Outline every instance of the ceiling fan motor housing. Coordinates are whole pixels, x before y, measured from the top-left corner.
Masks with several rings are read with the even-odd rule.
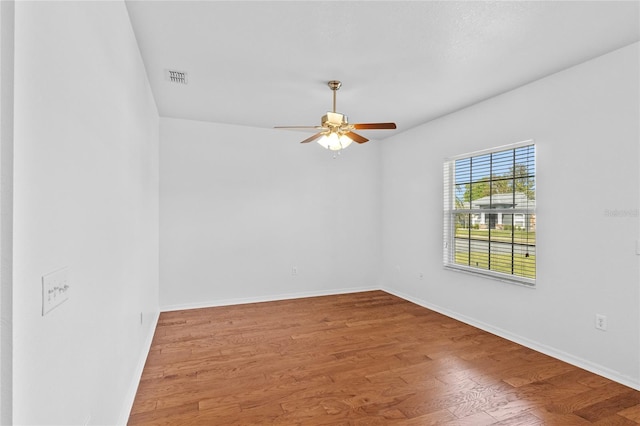
[[[339,113],[333,112],[327,112],[327,114],[322,117],[322,127],[340,127],[348,124],[348,118],[344,115]]]

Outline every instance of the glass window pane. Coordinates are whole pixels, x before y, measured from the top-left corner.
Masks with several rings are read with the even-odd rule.
[[[512,274],[512,245],[509,243],[491,242],[490,259],[490,268],[492,271],[509,274]]]
[[[455,202],[454,209],[469,208],[469,189],[470,184],[455,184]]]
[[[471,181],[470,169],[471,161],[470,157],[465,159],[457,160],[455,163],[455,184],[463,184],[467,183]]]
[[[485,181],[489,180],[491,173],[491,154],[471,158],[471,180],[475,182],[480,181]]]
[[[528,245],[530,246],[520,244],[514,247],[514,275],[535,279],[536,275],[536,266],[535,262],[536,254],[535,246]]]
[[[513,168],[513,162],[514,150],[509,150],[507,151],[497,152],[492,155],[492,176],[509,176],[511,171]]]

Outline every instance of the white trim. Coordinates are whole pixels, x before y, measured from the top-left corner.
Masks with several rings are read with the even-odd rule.
[[[527,288],[534,289],[536,288],[536,281],[533,279],[494,271],[456,264],[445,264],[443,266],[445,270],[449,270],[487,278],[511,284],[519,285]]]
[[[131,378],[128,391],[127,391],[117,425],[127,425],[135,399],[142,375],[155,333],[160,315],[158,311],[148,327],[148,332],[134,372]]]
[[[451,213],[460,214],[482,214],[480,213],[489,214],[497,213],[508,214],[536,214],[536,208],[496,208],[488,209],[474,208],[472,209],[457,209],[451,210]]]
[[[514,216],[518,214],[531,215],[536,215],[536,208],[498,208],[492,209],[470,208],[458,208],[455,203],[455,166],[457,161],[463,159],[471,159],[484,155],[512,151],[524,147],[534,147],[534,165],[536,165],[536,146],[533,138],[514,143],[449,157],[444,160],[443,167],[444,174],[443,179],[443,200],[444,204],[443,219],[443,266],[447,269],[454,271],[483,276],[512,284],[535,287],[537,280],[514,274],[508,274],[456,264],[455,259],[456,254],[455,215],[459,214],[470,215],[482,215],[482,222],[486,213],[498,214],[498,222],[501,223],[501,216],[505,214]]]
[[[471,157],[480,156],[485,154],[494,153],[514,149],[525,146],[531,145],[535,145],[534,139],[529,139],[522,141],[513,143],[491,148],[484,149],[467,153],[457,155],[445,158],[444,161],[454,161],[460,159]]]
[[[413,297],[398,291],[393,290],[389,288],[382,288],[382,290],[423,307],[429,309],[477,328],[500,337],[570,364],[637,390],[640,390],[640,379],[623,375],[619,372],[581,358],[575,356],[560,350],[512,333],[475,319],[427,302],[421,299]]]
[[[354,287],[348,288],[302,292],[267,295],[256,297],[239,298],[227,299],[213,300],[205,302],[198,302],[179,304],[160,306],[161,312],[166,312],[182,310],[235,305],[266,302],[284,300],[313,297],[353,293],[380,290],[380,287]]]

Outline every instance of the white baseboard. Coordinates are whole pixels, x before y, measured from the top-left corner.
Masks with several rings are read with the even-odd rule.
[[[168,305],[160,307],[161,312],[167,312],[181,310],[224,306],[275,301],[292,299],[323,296],[380,290],[380,287],[353,287],[347,288],[302,292],[267,295],[257,297],[224,299],[204,302],[191,303]]]
[[[557,349],[526,338],[521,336],[515,335],[505,330],[498,328],[464,315],[460,314],[392,289],[388,288],[382,288],[381,290],[426,308],[498,336],[521,345],[570,364],[640,391],[640,381],[635,378],[622,375],[616,371]]]
[[[154,315],[148,328],[148,332],[139,357],[134,373],[131,378],[129,389],[125,397],[121,414],[120,415],[118,425],[127,425],[128,421],[142,375],[147,358],[149,353],[159,318],[160,312],[159,312]]]

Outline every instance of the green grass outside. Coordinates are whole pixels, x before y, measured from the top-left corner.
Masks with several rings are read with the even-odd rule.
[[[512,274],[511,265],[511,254],[491,254],[491,269],[489,266],[489,254],[481,252],[471,252],[471,261],[469,262],[469,252],[455,252],[455,263],[462,265],[509,274]],[[536,275],[536,270],[535,255],[526,256],[519,254],[514,254],[513,258],[514,262],[513,275],[528,278],[535,279]]]
[[[521,230],[515,230],[513,233],[513,240],[515,243],[532,244],[536,244],[536,236],[535,232],[528,232]],[[491,241],[502,242],[506,242],[510,243],[512,240],[512,231],[508,230],[502,230],[492,229],[490,233]],[[481,240],[489,240],[489,229],[471,229],[471,238]],[[469,228],[456,228],[456,237],[461,238],[469,238]]]

